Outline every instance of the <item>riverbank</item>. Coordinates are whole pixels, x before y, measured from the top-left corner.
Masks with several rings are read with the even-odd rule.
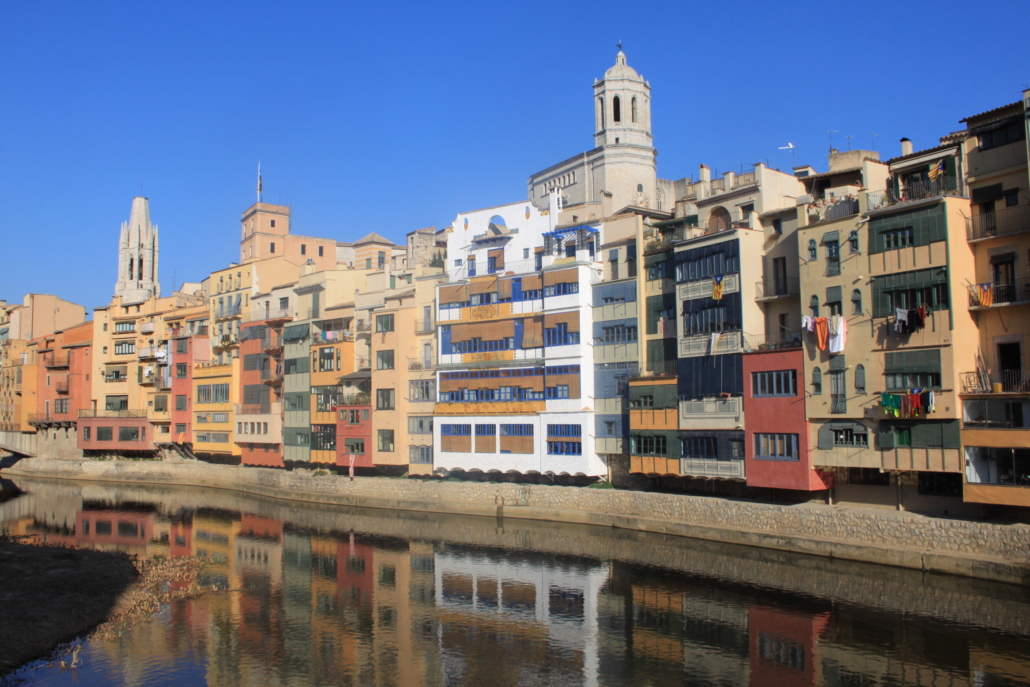
[[[31,458],[2,471],[4,477],[28,476],[55,479],[208,487],[305,502],[421,512],[446,513],[594,525],[665,534],[1019,584],[1030,586],[1030,526],[935,518],[909,513],[836,507],[819,504],[782,505],[754,503],[711,497],[538,485],[427,481],[381,478],[356,478],[353,482],[337,475],[196,463],[64,461]]]

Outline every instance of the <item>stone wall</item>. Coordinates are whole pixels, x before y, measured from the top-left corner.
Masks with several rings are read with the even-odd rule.
[[[1030,527],[928,517],[910,513],[862,511],[811,503],[787,506],[736,501],[722,498],[616,490],[520,484],[424,481],[380,478],[357,478],[352,482],[341,476],[199,463],[79,462],[26,459],[4,472],[4,476],[33,475],[63,478],[219,487],[295,500],[357,506],[581,523],[686,536],[702,539],[970,576],[1030,585]]]
[[[83,461],[84,453],[77,445],[77,431],[76,427],[45,426],[40,428],[36,435],[36,443],[37,455],[43,455],[50,459],[72,461]]]

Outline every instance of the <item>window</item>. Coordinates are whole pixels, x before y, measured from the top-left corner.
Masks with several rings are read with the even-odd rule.
[[[839,243],[836,241],[827,241],[825,244],[826,258],[826,276],[840,275]]]
[[[409,434],[432,434],[433,430],[433,416],[409,416],[408,421]]]
[[[83,440],[85,441],[89,441],[91,437],[91,427],[87,426],[83,428]]]
[[[547,440],[547,453],[550,455],[582,455],[582,443],[578,441],[561,441]]]
[[[275,242],[270,242],[270,253],[273,254],[276,252],[276,246]]]
[[[681,456],[685,458],[696,459],[715,459],[718,457],[717,450],[717,441],[715,437],[686,437],[680,439],[680,446]]]
[[[175,426],[175,433],[178,435],[185,434],[187,430],[187,424],[183,423],[176,423]]]
[[[111,411],[118,410],[124,410],[128,409],[128,396],[124,395],[120,395],[116,396],[106,396],[105,401],[105,410]]]
[[[663,261],[646,267],[646,279],[649,281],[653,281],[667,278],[667,261]]]
[[[342,400],[343,395],[339,387],[331,385],[323,386],[312,386],[310,390],[311,394],[315,397],[316,408],[316,412],[332,412],[334,409]]]
[[[912,227],[884,231],[880,233],[882,250],[890,250],[913,246],[914,244],[914,232]]]
[[[1024,125],[1019,121],[1012,121],[1012,122],[982,133],[978,134],[979,144],[979,150],[983,151],[1004,145],[1024,140],[1025,138],[1025,132]]]
[[[621,122],[621,100],[619,96],[614,96],[612,102],[613,122]]]
[[[768,460],[799,460],[798,445],[798,434],[755,433],[755,459]]]
[[[179,411],[183,411],[187,410],[187,395],[177,395],[175,398],[175,410]]]
[[[752,395],[756,397],[796,396],[796,370],[785,370],[783,371],[758,372],[752,373]]]
[[[97,441],[113,441],[113,427],[97,427],[96,437]]]
[[[381,350],[376,353],[377,359],[377,370],[390,370],[394,369],[394,350]]]
[[[496,424],[475,424],[475,436],[496,436]]]
[[[134,354],[136,351],[134,342],[130,341],[121,341],[115,342],[114,349],[114,355],[123,355]]]
[[[435,380],[417,380],[409,382],[409,397],[411,401],[436,401],[436,389]]]
[[[198,385],[197,390],[197,403],[229,403],[229,384]]]
[[[853,289],[851,300],[852,302],[852,315],[863,315],[862,296],[860,289]]]
[[[660,435],[656,436],[644,435],[646,436],[634,435],[630,435],[630,452],[635,455],[665,455],[667,452],[667,437]]]
[[[441,426],[441,436],[471,436],[471,424],[446,424]]]
[[[857,230],[852,230],[849,235],[848,241],[849,243],[851,253],[859,253],[859,238]]]
[[[140,432],[141,428],[137,427],[119,427],[118,437],[118,441],[122,442],[139,441],[140,439]]]
[[[229,443],[229,434],[220,432],[207,432],[205,433],[197,433],[194,440],[198,443]]]
[[[772,224],[775,234],[781,235],[783,232],[782,218],[774,218]]]
[[[819,306],[819,300],[817,295],[813,295],[810,299],[809,305],[812,318],[813,317],[819,317],[820,313]]]
[[[181,363],[176,363],[176,377],[180,379],[187,378],[188,374],[188,368],[187,364]]]
[[[500,427],[500,436],[534,436],[533,425],[529,424],[502,424]]]
[[[388,315],[378,315],[376,318],[376,333],[385,332],[390,332],[394,331],[394,317],[393,313]]]
[[[578,282],[565,282],[556,284],[544,286],[543,293],[544,297],[549,297],[563,295],[574,294],[579,292],[579,286]]]
[[[115,333],[127,333],[135,331],[135,322],[134,321],[130,322],[115,322]]]
[[[102,326],[102,331],[107,332],[108,330],[108,323],[106,322],[104,322]]]
[[[568,323],[557,323],[555,327],[544,330],[544,346],[574,345],[580,343],[579,332],[568,332]]]
[[[365,452],[365,443],[364,439],[347,438],[345,441],[345,452],[348,454],[363,455]]]
[[[385,410],[393,410],[395,406],[394,403],[394,389],[380,389],[376,391],[376,398],[377,402],[376,409]]]
[[[409,462],[417,464],[431,464],[433,461],[433,446],[409,446]]]
[[[552,387],[546,387],[545,394],[546,399],[565,399],[569,398],[569,385],[557,385]]]
[[[324,255],[324,248],[323,246],[319,246],[318,249],[318,255],[319,257],[323,257]]]
[[[378,438],[378,450],[382,452],[394,452],[394,430],[379,429],[377,434]]]
[[[638,340],[638,328],[635,326],[618,325],[609,327],[602,327],[602,343],[606,344],[634,342]]]
[[[817,367],[813,369],[812,376],[812,395],[820,395],[822,392],[822,376],[820,368]]]
[[[195,420],[199,423],[228,423],[228,413],[198,413]]]
[[[301,255],[306,255],[306,244],[301,244],[300,249]]]
[[[332,347],[323,347],[318,350],[317,365],[317,370],[320,372],[332,371],[341,369],[341,351]]]
[[[1018,205],[1018,189],[1011,189],[1004,192],[1005,203],[1006,207],[1012,207]]]
[[[289,307],[289,297],[281,297],[279,300],[279,310],[287,310]]]
[[[336,451],[336,428],[335,424],[315,424],[311,426],[311,450]]]
[[[271,228],[275,228],[276,225],[275,224],[276,220],[272,219],[271,221],[270,219],[270,226]]]
[[[817,244],[815,239],[811,239],[808,244],[808,255],[809,253],[808,261],[816,261],[818,253],[817,248]]]
[[[582,432],[581,425],[553,425],[549,424],[547,427],[547,436],[571,436],[580,437]]]
[[[855,370],[855,391],[858,393],[866,393],[866,389],[865,370],[863,365],[859,364]]]
[[[833,429],[833,445],[836,447],[864,447],[868,446],[868,433],[855,430],[851,428],[842,428],[840,429]]]

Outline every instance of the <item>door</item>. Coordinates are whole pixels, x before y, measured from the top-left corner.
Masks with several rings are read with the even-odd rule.
[[[423,346],[423,365],[424,369],[432,369],[432,345],[426,342]]]
[[[994,201],[989,201],[979,204],[979,218],[982,235],[987,236],[995,236],[997,227],[996,224],[995,205]]]
[[[774,286],[776,295],[788,295],[787,280],[786,257],[773,258]]]
[[[1022,371],[1021,344],[1017,343],[1001,343],[997,345],[997,368],[1004,391],[1009,392],[1030,390],[1027,384],[1028,380]]]
[[[1015,270],[1013,261],[995,263],[993,267],[994,295],[994,302],[1011,302],[1016,300],[1015,285]]]

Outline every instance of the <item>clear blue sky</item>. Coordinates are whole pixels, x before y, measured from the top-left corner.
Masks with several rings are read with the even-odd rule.
[[[1018,100],[1030,80],[1030,5],[1027,1],[846,3],[714,2],[629,3],[600,1],[556,3],[214,2],[134,3],[4,2],[0,12],[0,297],[18,301],[26,291],[56,293],[91,308],[109,302],[115,280],[118,233],[142,179],[161,233],[161,277],[166,294],[176,280],[197,280],[238,257],[239,214],[253,202],[256,164],[262,162],[266,201],[292,205],[295,232],[352,241],[372,229],[400,243],[406,232],[429,225],[446,226],[457,212],[524,199],[528,174],[593,146],[592,82],[611,64],[620,38],[631,64],[651,82],[659,175],[665,179],[694,175],[701,161],[721,172],[759,161],[787,170],[792,159],[777,147],[794,142],[798,161],[825,170],[829,129],[837,147],[868,147],[874,131],[878,151],[896,156],[902,135],[912,138],[917,148],[930,147],[965,116]]]

